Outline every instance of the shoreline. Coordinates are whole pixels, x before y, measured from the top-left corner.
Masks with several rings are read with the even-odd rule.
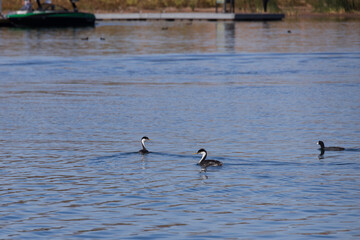
[[[308,9],[298,9],[295,11],[273,12],[268,12],[266,13],[262,11],[251,12],[249,11],[235,11],[235,14],[284,14],[285,16],[284,20],[290,20],[323,19],[350,20],[360,20],[360,12],[352,12],[348,13],[344,12],[325,12],[321,13],[317,12],[313,12]],[[174,13],[178,14],[181,13],[194,13],[192,14],[201,13],[207,13],[216,14],[215,8],[197,8],[193,10],[189,8],[183,8],[179,9],[170,7],[171,8],[157,9],[151,10],[147,9],[131,8],[124,10],[119,11],[119,10],[114,11],[104,10],[97,10],[92,13],[97,14],[115,14],[119,15],[124,14],[151,14]],[[3,11],[1,14],[5,17],[10,11]],[[219,14],[225,14],[219,11],[218,15]]]

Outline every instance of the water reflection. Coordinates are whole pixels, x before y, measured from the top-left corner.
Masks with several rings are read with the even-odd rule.
[[[332,49],[345,51],[358,43],[360,39],[360,33],[354,29],[360,29],[360,22],[352,21],[339,23],[330,21],[326,22],[317,21],[287,22],[207,22],[197,21],[189,23],[185,21],[165,22],[100,22],[96,28],[86,28],[78,29],[74,28],[58,29],[18,29],[0,28],[0,43],[2,47],[2,53],[6,55],[17,55],[21,52],[31,55],[48,55],[49,53],[62,56],[91,55],[134,54],[174,53],[217,52],[302,52],[309,48],[317,52]],[[287,34],[290,28],[293,34]],[[326,42],[321,36],[327,36]],[[85,37],[88,41],[82,41]]]
[[[221,51],[230,52],[234,52],[235,50],[236,35],[235,28],[235,22],[217,22],[216,25],[216,42],[217,50]]]
[[[262,27],[265,29],[270,29],[270,25],[271,26],[269,22],[265,21],[263,22],[262,23]]]
[[[5,43],[3,50],[4,54],[10,54],[16,56],[21,53],[21,54],[36,55],[40,54],[55,55],[64,55],[60,53],[68,52],[73,55],[70,49],[86,49],[91,46],[88,44],[84,44],[84,41],[79,41],[84,37],[89,36],[95,30],[92,28],[75,28],[53,29],[42,28],[40,29],[24,29],[10,28],[8,29],[0,29],[0,42]]]
[[[318,159],[324,159],[324,155],[325,151],[323,150],[320,151],[322,152],[318,155]]]

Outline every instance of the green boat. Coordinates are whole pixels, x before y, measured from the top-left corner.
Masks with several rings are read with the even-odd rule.
[[[7,18],[14,26],[25,27],[76,27],[95,26],[95,15],[91,13],[79,12],[76,5],[77,0],[69,0],[73,8],[73,12],[63,7],[52,4],[49,0],[43,3],[42,4],[40,0],[36,0],[37,6],[37,10],[24,6],[21,10],[7,14]]]

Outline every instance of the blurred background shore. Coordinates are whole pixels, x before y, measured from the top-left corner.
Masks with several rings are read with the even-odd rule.
[[[215,12],[215,0],[89,0],[85,1],[79,1],[78,6],[82,11],[88,11],[96,13],[115,13],[158,12]],[[267,6],[267,12],[274,13],[285,13],[287,17],[300,17],[302,18],[324,16],[339,16],[356,18],[360,18],[360,0],[269,0]],[[257,13],[264,12],[263,5],[263,0],[235,0],[235,12],[240,13],[244,12],[251,13]],[[10,1],[2,1],[2,10],[5,14],[10,11],[18,10],[23,5],[23,0],[14,0]],[[53,3],[71,9],[69,1],[61,0],[53,0]]]

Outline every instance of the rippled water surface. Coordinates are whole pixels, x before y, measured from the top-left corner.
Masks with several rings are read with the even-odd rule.
[[[0,29],[0,239],[157,239],[161,238],[176,239],[300,239],[323,238],[360,239],[360,21],[290,21],[280,22],[144,22],[102,22],[94,28],[76,29]],[[208,149],[209,157],[223,161],[223,167],[209,168],[204,172],[196,164],[201,156],[191,155],[200,148]],[[320,139],[327,145],[338,145],[347,148],[344,152],[326,152],[321,157],[316,143]],[[146,144],[151,153],[143,156],[136,152],[141,148],[140,139],[145,135],[152,139]]]

